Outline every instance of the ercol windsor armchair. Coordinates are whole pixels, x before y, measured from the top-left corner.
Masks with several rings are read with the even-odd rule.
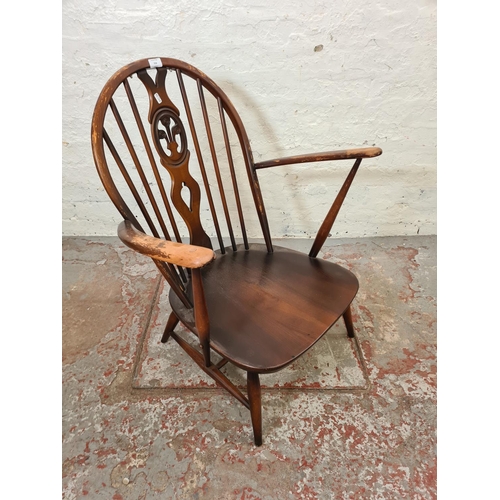
[[[173,338],[202,369],[250,411],[255,445],[262,445],[261,392],[259,375],[284,369],[312,347],[342,315],[350,338],[354,336],[350,305],[358,290],[358,281],[351,272],[335,264],[316,258],[326,239],[362,160],[380,155],[381,149],[373,147],[295,156],[254,163],[250,143],[239,115],[224,92],[202,72],[186,63],[170,58],[138,60],[117,71],[103,88],[96,105],[92,123],[92,149],[98,172],[108,194],[123,218],[117,233],[125,245],[152,259],[170,286],[169,298],[172,310],[161,341]],[[258,170],[291,164],[352,158],[355,162],[319,230],[308,255],[273,245],[257,175]],[[244,164],[265,244],[248,243],[236,167],[238,156]],[[220,370],[227,361],[247,372],[247,397]],[[204,195],[209,206],[203,211],[211,216],[219,247],[215,252],[210,239],[202,225],[200,211]],[[179,321],[197,336],[200,352],[173,330]],[[182,242],[179,226],[183,221],[189,233],[189,245]],[[131,208],[117,188],[121,183],[136,206]],[[212,349],[223,358],[215,365],[211,360]],[[242,243],[237,244],[234,228],[239,224]],[[231,243],[227,247],[222,238],[225,225]],[[198,183],[193,176],[194,166],[198,167],[202,182]],[[144,93],[144,111],[137,96],[140,90]],[[170,176],[170,192],[167,196],[166,170]],[[188,87],[195,90],[195,99],[189,98]],[[222,148],[215,145],[217,137],[221,140]],[[112,177],[111,166],[117,171],[117,177]],[[230,196],[235,211],[230,209]],[[230,140],[230,131],[237,136]],[[195,124],[197,113],[201,122]],[[190,154],[193,145],[196,155]]]

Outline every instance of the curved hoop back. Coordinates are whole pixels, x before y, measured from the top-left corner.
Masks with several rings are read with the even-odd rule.
[[[200,211],[205,221],[211,218],[213,226],[207,229],[217,237],[221,253],[225,253],[224,237],[229,237],[231,248],[236,251],[236,237],[241,238],[247,249],[249,244],[240,194],[241,188],[235,167],[238,159],[245,164],[251,192],[265,239],[270,241],[269,231],[257,178],[253,166],[253,159],[249,141],[239,115],[223,91],[210,79],[199,70],[181,61],[169,58],[141,59],[118,70],[104,86],[96,105],[92,122],[92,146],[94,158],[100,177],[109,196],[123,217],[140,229],[155,236],[181,241],[180,225],[185,224],[192,244],[211,247],[210,239],[202,225]],[[113,175],[108,160],[110,156],[121,174]],[[170,174],[170,194],[166,190],[165,169]],[[128,188],[128,200],[119,188]],[[155,61],[159,67],[151,69],[150,61]],[[231,217],[232,208],[236,208],[237,216]],[[189,90],[194,90],[197,96],[193,99]],[[172,206],[182,219],[176,218]],[[195,156],[190,149],[194,145]],[[235,229],[240,231],[235,238]]]
[[[92,121],[92,147],[95,164],[106,191],[124,219],[131,221],[138,229],[155,237],[182,242],[182,234],[189,233],[189,243],[212,248],[209,234],[216,236],[221,253],[225,253],[228,248],[237,251],[237,239],[241,239],[245,248],[249,249],[242,199],[246,200],[244,190],[249,188],[269,251],[272,247],[268,225],[249,141],[240,117],[224,92],[209,78],[196,68],[176,59],[156,58],[136,61],[118,70],[105,85],[98,99]],[[171,285],[180,294],[185,292],[186,275],[183,269],[157,262],[158,266]],[[244,163],[249,183],[243,186],[238,180],[237,164]],[[227,248],[223,238],[229,239]]]

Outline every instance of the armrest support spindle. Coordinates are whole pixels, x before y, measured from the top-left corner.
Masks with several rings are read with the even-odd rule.
[[[323,245],[333,225],[347,193],[361,163],[361,158],[358,158],[352,168],[338,193],[317,234],[309,254],[310,257],[315,258]]]
[[[206,368],[211,365],[210,354],[210,348],[209,344],[210,340],[209,317],[205,298],[201,274],[201,270],[198,268],[192,270],[192,279],[194,306],[194,313],[196,330],[197,330],[200,342],[202,347],[205,364]]]

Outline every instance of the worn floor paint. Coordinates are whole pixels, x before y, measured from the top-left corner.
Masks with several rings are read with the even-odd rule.
[[[356,348],[356,342],[348,339],[340,322],[301,360],[280,373],[262,377],[264,446],[254,447],[248,411],[205,378],[174,342],[160,344],[161,329],[170,308],[164,299],[167,290],[153,265],[112,239],[64,238],[63,249],[63,498],[132,499],[170,498],[271,499],[436,499],[436,238],[424,236],[348,240],[324,248],[324,257],[351,269],[360,279],[360,290],[352,308],[361,353]],[[244,380],[237,370],[226,371],[239,384]]]

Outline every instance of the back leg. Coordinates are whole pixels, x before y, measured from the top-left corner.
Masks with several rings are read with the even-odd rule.
[[[256,446],[262,446],[262,414],[261,391],[259,373],[247,372],[247,387],[250,406],[251,417],[254,435],[254,442]]]
[[[176,316],[174,312],[172,312],[169,317],[168,321],[161,340],[162,344],[167,342],[169,338],[171,333],[177,325],[179,321],[178,317]]]
[[[349,338],[354,338],[354,330],[350,305],[349,305],[345,312],[344,311],[343,318],[345,323]]]

